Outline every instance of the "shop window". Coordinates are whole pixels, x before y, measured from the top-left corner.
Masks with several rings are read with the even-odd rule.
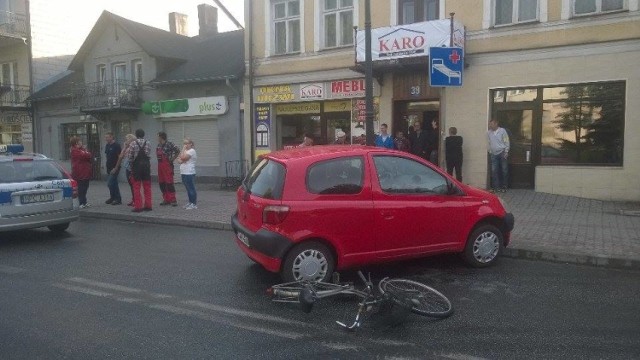
[[[419,22],[435,20],[439,19],[439,0],[399,0],[398,13],[398,20],[399,24],[409,24]]]
[[[538,16],[539,0],[494,0],[493,5],[493,17],[495,26],[508,25],[536,21],[538,20]]]
[[[622,165],[624,129],[624,83],[620,82],[600,83],[549,88],[544,88],[544,95],[545,101],[543,107],[541,149],[541,164],[583,164],[606,165]]]
[[[272,5],[273,37],[273,48],[275,54],[295,53],[300,51],[301,35],[301,17],[300,0],[287,0],[289,1],[273,0]]]
[[[309,167],[306,180],[308,191],[315,194],[320,194],[324,195],[329,194],[335,195],[348,194],[356,194],[362,192],[364,171],[363,170],[363,159],[359,157],[355,158],[342,158],[335,160],[322,161]]]
[[[324,47],[328,48],[351,45],[353,44],[354,4],[354,0],[325,0],[322,2],[323,8],[321,24],[323,24],[324,32]]]

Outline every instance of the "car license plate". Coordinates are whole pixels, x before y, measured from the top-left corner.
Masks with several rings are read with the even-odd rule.
[[[45,194],[33,194],[21,195],[20,200],[22,204],[40,203],[43,202],[50,202],[54,201],[54,194],[52,193],[47,193]]]
[[[249,242],[249,241],[248,237],[244,234],[240,232],[237,232],[237,236],[239,240],[243,242],[247,247],[250,247]]]

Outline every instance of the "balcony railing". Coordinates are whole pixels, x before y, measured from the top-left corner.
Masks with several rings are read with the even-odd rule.
[[[27,19],[25,15],[4,11],[0,11],[0,36],[7,36],[12,37],[27,38],[28,31],[27,30]]]
[[[29,86],[15,85],[10,85],[0,84],[0,107],[4,108],[23,107],[27,107],[27,103],[26,101],[31,94]]]
[[[73,105],[83,111],[105,111],[121,109],[128,110],[140,110],[142,102],[141,95],[141,86],[131,81],[123,80],[117,80],[113,81],[105,81],[85,84],[75,89],[73,97]]]

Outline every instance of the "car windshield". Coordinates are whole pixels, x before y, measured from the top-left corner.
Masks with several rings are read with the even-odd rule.
[[[0,162],[0,183],[13,183],[39,181],[52,180],[60,180],[68,178],[56,163],[50,160],[33,160],[31,161],[14,161]]]
[[[282,164],[268,159],[260,159],[253,167],[244,182],[245,189],[253,195],[267,199],[281,199],[284,184],[285,172],[286,174],[285,168]]]

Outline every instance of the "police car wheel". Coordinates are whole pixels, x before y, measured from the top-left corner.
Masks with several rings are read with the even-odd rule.
[[[48,226],[48,229],[53,232],[56,233],[61,233],[67,230],[70,224],[71,223],[63,223],[65,224],[60,224],[52,225]]]

